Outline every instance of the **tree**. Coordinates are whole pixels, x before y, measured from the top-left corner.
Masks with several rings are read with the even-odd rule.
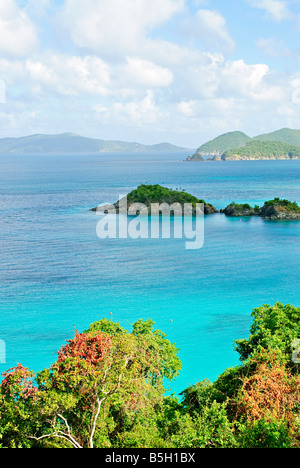
[[[111,321],[104,320],[91,325],[90,329],[83,333],[75,332],[75,337],[58,351],[58,359],[52,366],[37,375],[34,387],[32,383],[33,374],[21,367],[17,371],[9,372],[1,385],[1,394],[5,396],[5,403],[12,407],[16,406],[19,413],[25,404],[36,416],[34,423],[27,421],[26,428],[22,428],[23,438],[31,440],[33,444],[68,446],[78,448],[109,447],[120,432],[132,429],[142,414],[150,414],[162,400],[165,392],[164,383],[165,378],[171,380],[177,376],[181,367],[177,354],[178,350],[168,341],[163,333],[153,329],[154,322],[141,320],[134,325],[131,334]]]
[[[236,349],[239,354],[242,361],[246,361],[247,359],[263,349],[272,351],[276,350],[281,352],[284,359],[291,365],[292,351],[292,344],[295,340],[300,338],[300,309],[289,304],[285,305],[277,302],[274,306],[264,305],[253,310],[252,315],[253,319],[253,323],[250,329],[250,335],[248,339],[236,340]]]
[[[14,448],[25,447],[29,446],[28,436],[33,426],[39,422],[36,419],[34,410],[37,399],[37,389],[33,383],[35,374],[19,364],[3,373],[3,379],[0,388],[0,446]]]

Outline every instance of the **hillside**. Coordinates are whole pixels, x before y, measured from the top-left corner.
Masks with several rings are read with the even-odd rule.
[[[55,135],[34,135],[17,138],[8,138],[0,139],[0,153],[5,154],[14,153],[18,154],[29,153],[52,153],[56,154],[77,153],[95,153],[118,152],[131,152],[135,153],[150,152],[155,152],[159,153],[168,152],[178,152],[187,151],[187,149],[178,147],[167,143],[163,143],[155,145],[145,145],[133,142],[113,141],[108,141],[84,137],[70,133]]]
[[[259,136],[254,137],[254,140],[265,141],[278,141],[286,143],[300,147],[300,130],[295,130],[287,128],[285,128],[271,133],[259,135]]]
[[[214,156],[213,160],[220,160],[219,155],[224,160],[255,159],[286,159],[299,158],[300,144],[300,130],[296,130],[284,128],[273,132],[259,135],[251,138],[242,132],[231,132],[221,135],[214,139],[200,146],[194,155],[187,158],[187,161],[204,161],[208,159],[202,156],[209,155]]]
[[[251,140],[251,138],[242,132],[234,131],[221,135],[214,139],[209,141],[198,148],[198,149],[193,157],[196,160],[202,160],[198,156],[204,154],[209,155],[220,155],[224,153],[224,151],[244,146],[247,142]]]
[[[286,143],[275,141],[264,141],[252,140],[243,147],[230,150],[223,153],[222,158],[224,160],[237,160],[276,159],[300,159],[300,147]]]

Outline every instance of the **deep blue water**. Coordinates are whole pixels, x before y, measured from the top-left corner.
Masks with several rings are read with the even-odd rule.
[[[238,363],[238,356],[234,349],[234,340],[249,336],[252,309],[264,303],[272,304],[278,301],[300,306],[300,242],[300,222],[273,222],[256,219],[231,219],[219,214],[205,217],[205,244],[201,250],[185,250],[185,239],[99,239],[95,233],[99,218],[88,210],[102,202],[114,202],[141,183],[159,183],[171,188],[181,188],[221,208],[233,201],[260,204],[276,196],[300,202],[300,161],[263,161],[184,163],[185,155],[105,155],[37,155],[0,155],[0,339],[6,342],[6,364],[0,364],[0,373],[19,362],[37,372],[56,360],[58,349],[74,335],[74,327],[82,332],[94,321],[112,317],[130,331],[132,323],[142,318],[155,320],[155,327],[161,330],[179,347],[183,368],[180,376],[171,386],[172,391],[179,392],[189,385],[205,378],[213,380],[228,367]]]

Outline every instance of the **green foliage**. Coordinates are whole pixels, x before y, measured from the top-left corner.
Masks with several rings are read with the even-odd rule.
[[[300,308],[296,308],[291,305],[284,305],[281,303],[277,303],[273,306],[265,305],[255,309],[252,313],[253,323],[250,329],[250,337],[247,339],[236,340],[236,349],[240,355],[240,359],[244,361],[263,349],[271,351],[276,350],[280,352],[287,361],[291,361],[292,352],[291,343],[300,337]]]
[[[142,184],[136,189],[131,192],[127,195],[128,204],[130,205],[136,203],[142,203],[149,207],[153,203],[166,203],[170,205],[174,203],[178,203],[182,205],[185,203],[189,203],[194,206],[198,203],[204,203],[204,201],[197,198],[189,194],[184,191],[174,190],[164,187],[160,185],[146,185]]]
[[[260,211],[260,209],[259,205],[255,205],[254,207],[254,211],[257,213],[261,212]]]
[[[296,157],[300,157],[300,147],[283,142],[275,141],[264,141],[252,140],[242,147],[237,147],[233,149],[228,150],[224,152],[222,158],[225,159],[282,159],[282,158],[287,159]]]
[[[266,134],[260,135],[254,138],[255,140],[264,141],[275,141],[287,143],[292,145],[299,146],[300,148],[300,130],[296,130],[287,128],[283,128],[283,129],[273,132]]]
[[[264,206],[279,206],[283,207],[288,211],[300,213],[300,209],[299,205],[295,202],[292,202],[285,199],[275,198],[272,200],[266,201]]]
[[[140,320],[133,324],[131,335],[139,347],[140,346],[144,353],[139,355],[139,359],[142,360],[143,355],[151,355],[151,363],[154,369],[154,373],[151,377],[152,381],[164,378],[172,380],[178,376],[182,366],[177,354],[179,349],[167,339],[165,334],[158,330],[154,330],[153,328],[155,324],[152,320]],[[125,330],[117,323],[105,319],[91,325],[87,332],[88,333],[105,332],[114,336],[129,335],[129,332]]]
[[[249,338],[236,341],[236,349],[240,356],[241,365],[226,369],[214,382],[204,380],[184,390],[178,397],[166,395],[165,382],[178,376],[181,366],[176,346],[169,341],[164,333],[154,328],[154,322],[150,320],[135,322],[130,332],[111,320],[104,319],[94,323],[82,334],[77,333],[59,352],[57,361],[48,369],[43,370],[37,376],[20,365],[6,372],[0,387],[0,446],[14,448],[67,448],[71,447],[122,448],[291,448],[300,446],[300,401],[299,396],[300,378],[298,366],[292,362],[292,342],[300,337],[300,308],[279,303],[273,306],[263,305],[252,312],[253,321]]]
[[[40,424],[38,415],[35,411],[36,404],[35,391],[33,385],[33,380],[34,374],[19,364],[16,368],[10,369],[3,374],[4,379],[0,387],[0,446],[6,448],[28,448],[33,445],[28,438],[32,430]]]
[[[32,384],[33,374],[21,367],[7,372],[0,388],[0,413],[5,412],[8,420],[0,419],[0,435],[5,446],[49,445],[51,440],[55,446],[92,447],[109,447],[127,438],[122,436],[143,427],[141,420],[153,420],[156,408],[160,405],[165,391],[164,382],[176,378],[181,368],[181,363],[177,355],[178,349],[167,339],[165,334],[153,328],[155,322],[141,320],[134,324],[131,334],[119,325],[107,320],[102,320],[95,323],[83,334],[78,333],[60,350],[57,361],[48,369],[43,370],[36,376],[34,388]],[[35,417],[30,417],[34,411]]]
[[[268,421],[261,419],[252,423],[241,424],[239,427],[238,443],[240,448],[294,448],[294,442],[290,435],[287,422],[283,421],[278,421],[275,419],[272,421]]]
[[[250,206],[251,205],[247,203],[243,204],[238,204],[234,202],[233,202],[229,205],[232,206],[238,211],[242,211],[241,212],[246,209],[253,210],[254,208]]]
[[[258,158],[280,158],[284,157],[289,158],[295,157],[300,155],[299,151],[300,147],[300,130],[294,130],[286,128],[270,133],[261,135],[251,138],[242,132],[236,131],[223,134],[199,147],[197,151],[191,159],[195,161],[203,160],[201,154],[224,154],[224,157],[233,159],[238,157],[247,158],[251,157]]]
[[[228,150],[244,146],[247,142],[251,140],[247,135],[242,132],[234,131],[221,135],[214,139],[200,146],[192,159],[197,159],[197,154],[221,154]]]
[[[279,208],[279,211],[287,212],[292,214],[292,215],[300,213],[300,208],[296,202],[291,202],[287,200],[278,198],[274,198],[273,200],[266,201],[261,209],[257,204],[253,208],[247,203],[243,204],[239,204],[234,202],[227,206],[225,210],[221,210],[228,215],[232,215],[233,212],[235,216],[240,214],[241,216],[246,212],[251,212],[251,215],[270,216],[268,208],[273,207]]]

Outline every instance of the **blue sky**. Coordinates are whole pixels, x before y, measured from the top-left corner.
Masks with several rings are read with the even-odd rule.
[[[182,146],[193,148],[222,133],[233,130],[240,130],[252,136],[284,127],[300,128],[300,0],[150,0],[44,0],[0,0],[0,137],[22,136],[37,133],[57,133],[70,132],[102,139],[120,139],[148,144],[166,141]]]

